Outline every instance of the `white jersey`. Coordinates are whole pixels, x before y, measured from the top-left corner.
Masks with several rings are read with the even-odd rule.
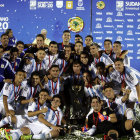
[[[63,116],[63,114],[60,108],[59,108],[55,111],[50,108],[47,109],[49,110],[45,113],[43,114],[45,115],[44,119],[48,121],[50,123],[54,125],[61,125],[61,121]]]
[[[111,64],[115,64],[114,63],[110,58],[109,56],[103,53],[98,59],[96,58],[93,59],[95,60],[91,63],[90,68],[90,69],[94,71],[95,74],[97,71],[96,64],[100,62],[104,62],[104,63],[106,66]]]
[[[46,66],[48,66],[46,60],[45,62],[45,58],[39,65],[35,60],[36,59],[32,59],[31,62],[31,64],[25,65],[24,65],[23,69],[27,74],[27,79],[30,77],[32,72],[42,70],[44,69],[45,71],[48,67]]]
[[[60,70],[60,74],[58,75],[61,75],[65,70],[65,66],[66,68],[67,62],[63,59],[57,59],[55,63],[57,65],[59,65]]]
[[[56,59],[58,58],[58,54],[54,55],[46,55],[44,59],[47,64],[47,70],[51,68],[50,67],[54,64]]]
[[[43,108],[47,107],[46,102],[42,105],[40,105],[40,104],[38,100],[38,98],[35,102],[29,103],[28,108],[28,112],[34,112],[42,109]],[[37,120],[39,118],[36,116],[32,116],[34,117],[28,117],[28,119],[32,122]]]
[[[37,87],[33,87],[28,85],[25,87],[24,87],[21,93],[21,96],[26,97],[24,98],[29,99],[35,97],[36,93],[42,89],[39,87],[39,84]]]
[[[115,111],[115,113],[119,114],[124,115],[126,108],[127,108],[125,102],[122,102],[122,98],[124,97],[116,97],[114,101],[113,102],[109,102],[109,101],[106,97],[107,106],[110,107],[114,104],[116,104],[117,105],[114,111]]]
[[[7,99],[7,103],[10,104],[14,103],[14,101],[18,100],[19,97],[21,93],[21,91],[24,87],[25,85],[21,83],[19,86],[16,86],[12,83],[13,84],[9,83],[5,83],[3,88],[1,92],[0,93],[0,102],[3,102],[3,97],[4,95],[8,97]]]
[[[128,66],[129,68],[130,64],[130,60],[128,56],[126,54],[125,57],[123,61],[124,66]],[[114,62],[116,58],[116,54],[113,54],[112,57],[112,58]]]
[[[58,77],[57,82],[53,82],[52,80],[48,80],[48,83],[44,85],[44,88],[49,90],[49,96],[53,97],[54,95],[59,94],[60,89],[61,85],[60,86],[61,82],[60,84],[60,77],[59,79]]]
[[[102,93],[103,87],[100,85],[94,85],[96,86],[88,87],[85,86],[84,89],[86,97],[91,96],[91,97],[96,96],[100,97],[102,100],[105,98],[103,94]]]

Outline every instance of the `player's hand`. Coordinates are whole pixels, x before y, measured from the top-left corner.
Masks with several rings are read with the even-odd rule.
[[[6,83],[12,83],[12,80],[10,79],[4,79],[3,81]]]
[[[62,130],[63,128],[55,126],[52,126],[52,129],[60,132],[61,128]]]
[[[11,114],[9,110],[7,112],[6,110],[6,114],[7,118],[9,116],[11,116]]]
[[[44,82],[47,83],[48,83],[48,78],[45,74],[44,78]]]
[[[42,108],[41,111],[42,113],[46,113],[48,110],[48,108],[46,107]]]
[[[30,98],[29,102],[34,102],[34,98]]]

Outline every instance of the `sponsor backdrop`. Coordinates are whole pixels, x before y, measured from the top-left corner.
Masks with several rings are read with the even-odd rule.
[[[140,0],[105,0],[101,1],[97,0],[1,0],[0,3],[0,35],[8,28],[13,29],[14,34],[17,40],[21,40],[26,43],[30,43],[35,39],[36,34],[40,33],[41,29],[45,28],[48,32],[47,37],[52,40],[59,42],[63,41],[61,40],[63,30],[68,29],[68,23],[69,19],[77,16],[83,19],[84,23],[84,29],[78,33],[84,37],[89,34],[93,34],[94,41],[98,43],[103,47],[103,41],[107,38],[113,41],[117,40],[122,42],[123,49],[129,50],[129,56],[131,60],[131,66],[139,70],[140,70],[139,60],[140,58]],[[74,42],[74,38],[75,32],[71,32],[72,37],[70,42]],[[92,6],[92,18],[91,15],[91,8]],[[92,28],[90,27],[92,22]],[[77,24],[74,24],[75,27]],[[92,5],[91,5],[91,1],[92,1]]]

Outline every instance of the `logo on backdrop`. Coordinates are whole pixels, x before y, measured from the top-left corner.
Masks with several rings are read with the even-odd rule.
[[[37,1],[35,0],[30,0],[30,10],[36,10]]]
[[[4,4],[0,4],[0,7],[5,7],[5,5]]]
[[[47,9],[53,8],[53,1],[46,1],[48,2],[44,1],[45,2],[40,1],[42,2],[38,2],[38,8],[49,8]]]
[[[68,22],[68,26],[69,30],[73,31],[71,32],[77,32],[75,33],[82,31],[84,27],[84,22],[82,18],[78,17],[73,17],[69,19]]]
[[[56,3],[56,7],[58,8],[62,8],[63,6],[63,0],[57,0]]]
[[[77,6],[78,5],[76,8],[76,10],[85,10],[85,8],[83,6],[83,0],[78,0]]]
[[[66,1],[66,9],[73,9],[73,1]]]
[[[116,11],[124,11],[124,1],[116,1]]]
[[[99,1],[96,3],[96,7],[101,10],[105,8],[105,3],[103,1]]]

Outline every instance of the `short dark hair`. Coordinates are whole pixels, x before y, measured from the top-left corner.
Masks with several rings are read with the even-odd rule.
[[[92,35],[88,35],[84,38],[87,39],[85,38],[90,37],[93,42],[93,36]]]
[[[81,57],[81,55],[85,55],[86,58],[89,58],[89,54],[86,52],[82,51],[80,55]]]
[[[24,70],[20,69],[19,68],[16,72],[16,75],[19,71],[20,72],[26,73]]]
[[[5,33],[4,32],[1,36],[1,38],[4,36],[9,36]]]
[[[16,44],[17,47],[20,43],[21,44],[24,46],[24,42],[20,41],[17,41]]]
[[[103,69],[105,69],[105,63],[103,62],[99,62],[96,64],[96,68],[101,67]]]
[[[70,33],[70,31],[69,30],[65,30],[64,29],[63,34],[66,33]]]
[[[40,94],[42,92],[47,92],[45,93],[49,94],[49,91],[46,89],[40,89],[42,90],[38,93]]]
[[[51,44],[55,45],[56,44],[58,48],[58,43],[56,41],[52,41],[49,43],[49,47]]]
[[[57,67],[60,71],[59,65],[57,65],[53,64],[50,68],[49,70],[50,70],[55,67],[56,69]]]
[[[98,46],[98,43],[94,43],[96,42],[93,43],[89,46],[96,46],[97,48],[101,48],[99,44]]]
[[[11,30],[12,32],[12,29],[8,29],[4,32],[8,35]]]
[[[109,82],[104,85],[104,90],[107,88],[112,88],[113,89],[114,84],[111,82]]]
[[[74,65],[80,64],[81,66],[81,62],[78,60],[77,60],[73,62],[73,66]]]
[[[75,46],[78,42],[79,43],[83,46],[83,42],[79,41],[75,42]]]
[[[80,37],[83,41],[83,37],[81,35],[77,34],[76,33],[75,38],[78,37]]]
[[[37,52],[40,51],[40,50],[45,52],[45,49],[42,47],[40,47],[37,51]]]
[[[14,52],[19,52],[19,50],[15,47],[14,47],[10,49],[10,54],[12,54]]]
[[[34,75],[39,76],[40,79],[40,75],[39,71],[35,71],[31,73],[31,78],[29,79],[32,79]]]
[[[44,34],[38,34],[37,33],[36,38],[38,37],[42,37],[44,41],[45,39],[43,35]]]
[[[53,96],[52,100],[55,98],[59,98],[60,100],[60,104],[62,100],[61,99],[60,95],[57,94]]]
[[[106,39],[105,38],[104,43],[106,42],[110,42],[112,46],[112,41],[110,39]]]
[[[114,62],[114,63],[118,61],[122,62],[123,64],[123,59],[121,58],[116,58]]]
[[[100,97],[96,96],[93,96],[91,102],[93,99],[97,99],[100,104],[101,102],[101,101]]]
[[[122,45],[121,44],[121,42],[119,41],[115,41],[114,44]]]

